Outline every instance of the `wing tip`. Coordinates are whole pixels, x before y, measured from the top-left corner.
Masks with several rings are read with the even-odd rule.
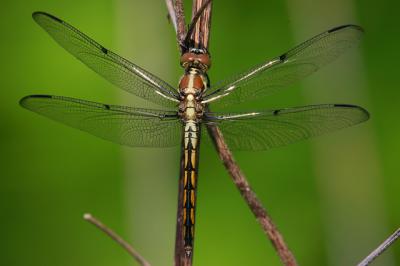
[[[333,106],[337,107],[350,108],[357,110],[363,115],[363,119],[360,120],[359,123],[365,122],[365,121],[369,120],[371,116],[369,112],[364,108],[360,106],[356,105],[346,104],[336,104]]]
[[[328,33],[331,33],[342,30],[343,29],[350,28],[358,31],[362,33],[366,32],[365,31],[361,26],[353,24],[344,24],[346,25],[341,25],[333,28],[329,30],[328,29]]]
[[[39,22],[39,18],[42,17],[46,17],[56,21],[60,23],[63,23],[63,21],[57,17],[46,12],[42,11],[36,11],[32,13],[32,17],[37,23]]]
[[[43,95],[37,94],[39,95],[29,95],[25,96],[19,100],[19,102],[20,106],[24,107],[27,105],[25,105],[28,100],[40,98],[51,98],[54,96],[48,95]]]

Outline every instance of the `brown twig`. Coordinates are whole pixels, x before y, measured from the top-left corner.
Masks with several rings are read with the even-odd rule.
[[[212,4],[211,0],[209,4],[207,0],[193,0],[192,17],[192,22],[195,26],[193,32],[190,36],[190,41],[194,48],[203,49],[208,51],[209,44],[210,30],[211,24]],[[196,18],[199,14],[200,18]],[[194,23],[195,19],[198,21]],[[204,7],[204,11],[201,11],[203,8]]]
[[[211,16],[207,14],[209,12],[205,12],[205,9],[210,5],[212,1],[210,0],[206,0],[196,12],[193,16],[190,24],[189,25],[185,40],[185,44],[190,43],[191,38],[195,39],[197,37],[192,36],[192,35],[199,20],[202,15],[206,18]],[[203,45],[204,46],[208,46],[208,38]],[[200,31],[198,28],[197,32],[200,33]],[[207,23],[208,26],[206,27],[209,27],[209,23]],[[207,31],[201,31],[205,33]],[[211,12],[211,7],[209,9]],[[202,34],[198,34],[199,36]],[[196,43],[194,46],[196,47]],[[195,10],[195,9],[196,8],[192,9]]]
[[[168,11],[168,16],[174,27],[175,32],[177,32],[177,23],[176,12],[175,12],[173,0],[165,0]]]
[[[216,125],[207,125],[208,131],[212,139],[220,157],[238,189],[251,210],[261,225],[263,230],[270,240],[275,248],[284,265],[289,266],[293,266],[297,265],[295,258],[287,246],[282,236],[276,227],[258,198],[251,188],[246,178],[235,161],[230,150],[224,140],[222,133]]]
[[[182,54],[186,49],[184,41],[187,33],[186,28],[185,17],[184,12],[183,1],[181,0],[175,0],[175,4],[174,7],[176,15],[177,24],[177,28],[176,32],[177,36],[177,40],[181,51]]]
[[[133,247],[113,231],[97,219],[90,214],[84,214],[84,220],[88,221],[106,234],[124,249],[141,265],[144,266],[151,266],[150,263],[145,260]]]
[[[388,238],[377,248],[367,256],[364,260],[360,262],[357,266],[366,266],[370,264],[372,262],[384,252],[400,238],[400,229],[399,229],[396,231]]]

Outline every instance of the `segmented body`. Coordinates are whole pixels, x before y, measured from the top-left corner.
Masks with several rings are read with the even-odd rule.
[[[188,256],[192,255],[193,245],[195,218],[196,196],[196,190],[198,174],[200,134],[200,122],[203,115],[204,106],[201,102],[201,96],[208,86],[208,79],[206,73],[209,66],[209,59],[207,54],[201,54],[187,53],[182,56],[181,63],[185,69],[185,73],[181,79],[179,85],[179,90],[181,97],[179,112],[184,125],[182,145],[181,179],[182,193],[182,206],[180,206],[182,215],[182,235],[184,242],[184,248]]]
[[[183,183],[183,199],[182,203],[183,213],[182,221],[183,221],[182,235],[184,239],[184,246],[185,250],[188,255],[192,252],[193,246],[194,233],[196,198],[196,190],[198,173],[199,151],[199,140],[200,128],[198,124],[192,121],[185,122],[183,144],[183,162],[181,172],[183,175],[181,179]]]

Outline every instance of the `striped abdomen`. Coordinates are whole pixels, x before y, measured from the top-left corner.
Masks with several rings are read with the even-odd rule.
[[[194,231],[195,217],[196,195],[196,189],[198,172],[200,127],[195,121],[187,121],[184,128],[183,143],[183,147],[181,177],[183,187],[182,194],[183,201],[181,208],[183,208],[182,212],[182,216],[183,225],[182,230],[182,235],[184,239],[184,248],[188,256],[191,255],[193,247]]]

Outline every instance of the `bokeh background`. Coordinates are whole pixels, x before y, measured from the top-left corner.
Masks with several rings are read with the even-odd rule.
[[[1,265],[22,266],[136,265],[126,253],[96,229],[82,220],[83,213],[91,212],[127,239],[154,265],[171,265],[173,260],[179,149],[140,149],[124,148],[54,122],[22,109],[17,103],[24,95],[42,93],[75,97],[107,103],[140,106],[143,102],[108,83],[64,51],[31,19],[31,13],[38,10],[47,11],[62,18],[107,47],[175,85],[182,71],[178,65],[178,52],[172,27],[167,21],[164,1],[108,0],[56,1],[52,0],[14,1],[2,0],[0,21],[1,39],[0,161],[1,165],[0,191]],[[355,265],[400,225],[399,191],[400,125],[399,55],[400,39],[399,2],[392,0],[370,1],[338,0],[334,1],[292,0],[281,1],[275,0],[236,1],[220,0],[214,2],[211,43],[213,62],[210,77],[214,82],[285,52],[296,44],[332,27],[347,23],[361,24],[367,31],[359,48],[350,51],[334,63],[300,83],[259,103],[247,103],[244,108],[270,108],[322,103],[348,103],[361,105],[371,112],[371,120],[364,124],[323,137],[264,152],[236,152],[235,156],[252,185],[274,219],[301,265]],[[278,257],[228,176],[211,145],[202,143],[197,216],[195,265],[280,265]],[[373,265],[400,266],[400,242]],[[190,10],[190,1],[186,1],[186,8]]]

